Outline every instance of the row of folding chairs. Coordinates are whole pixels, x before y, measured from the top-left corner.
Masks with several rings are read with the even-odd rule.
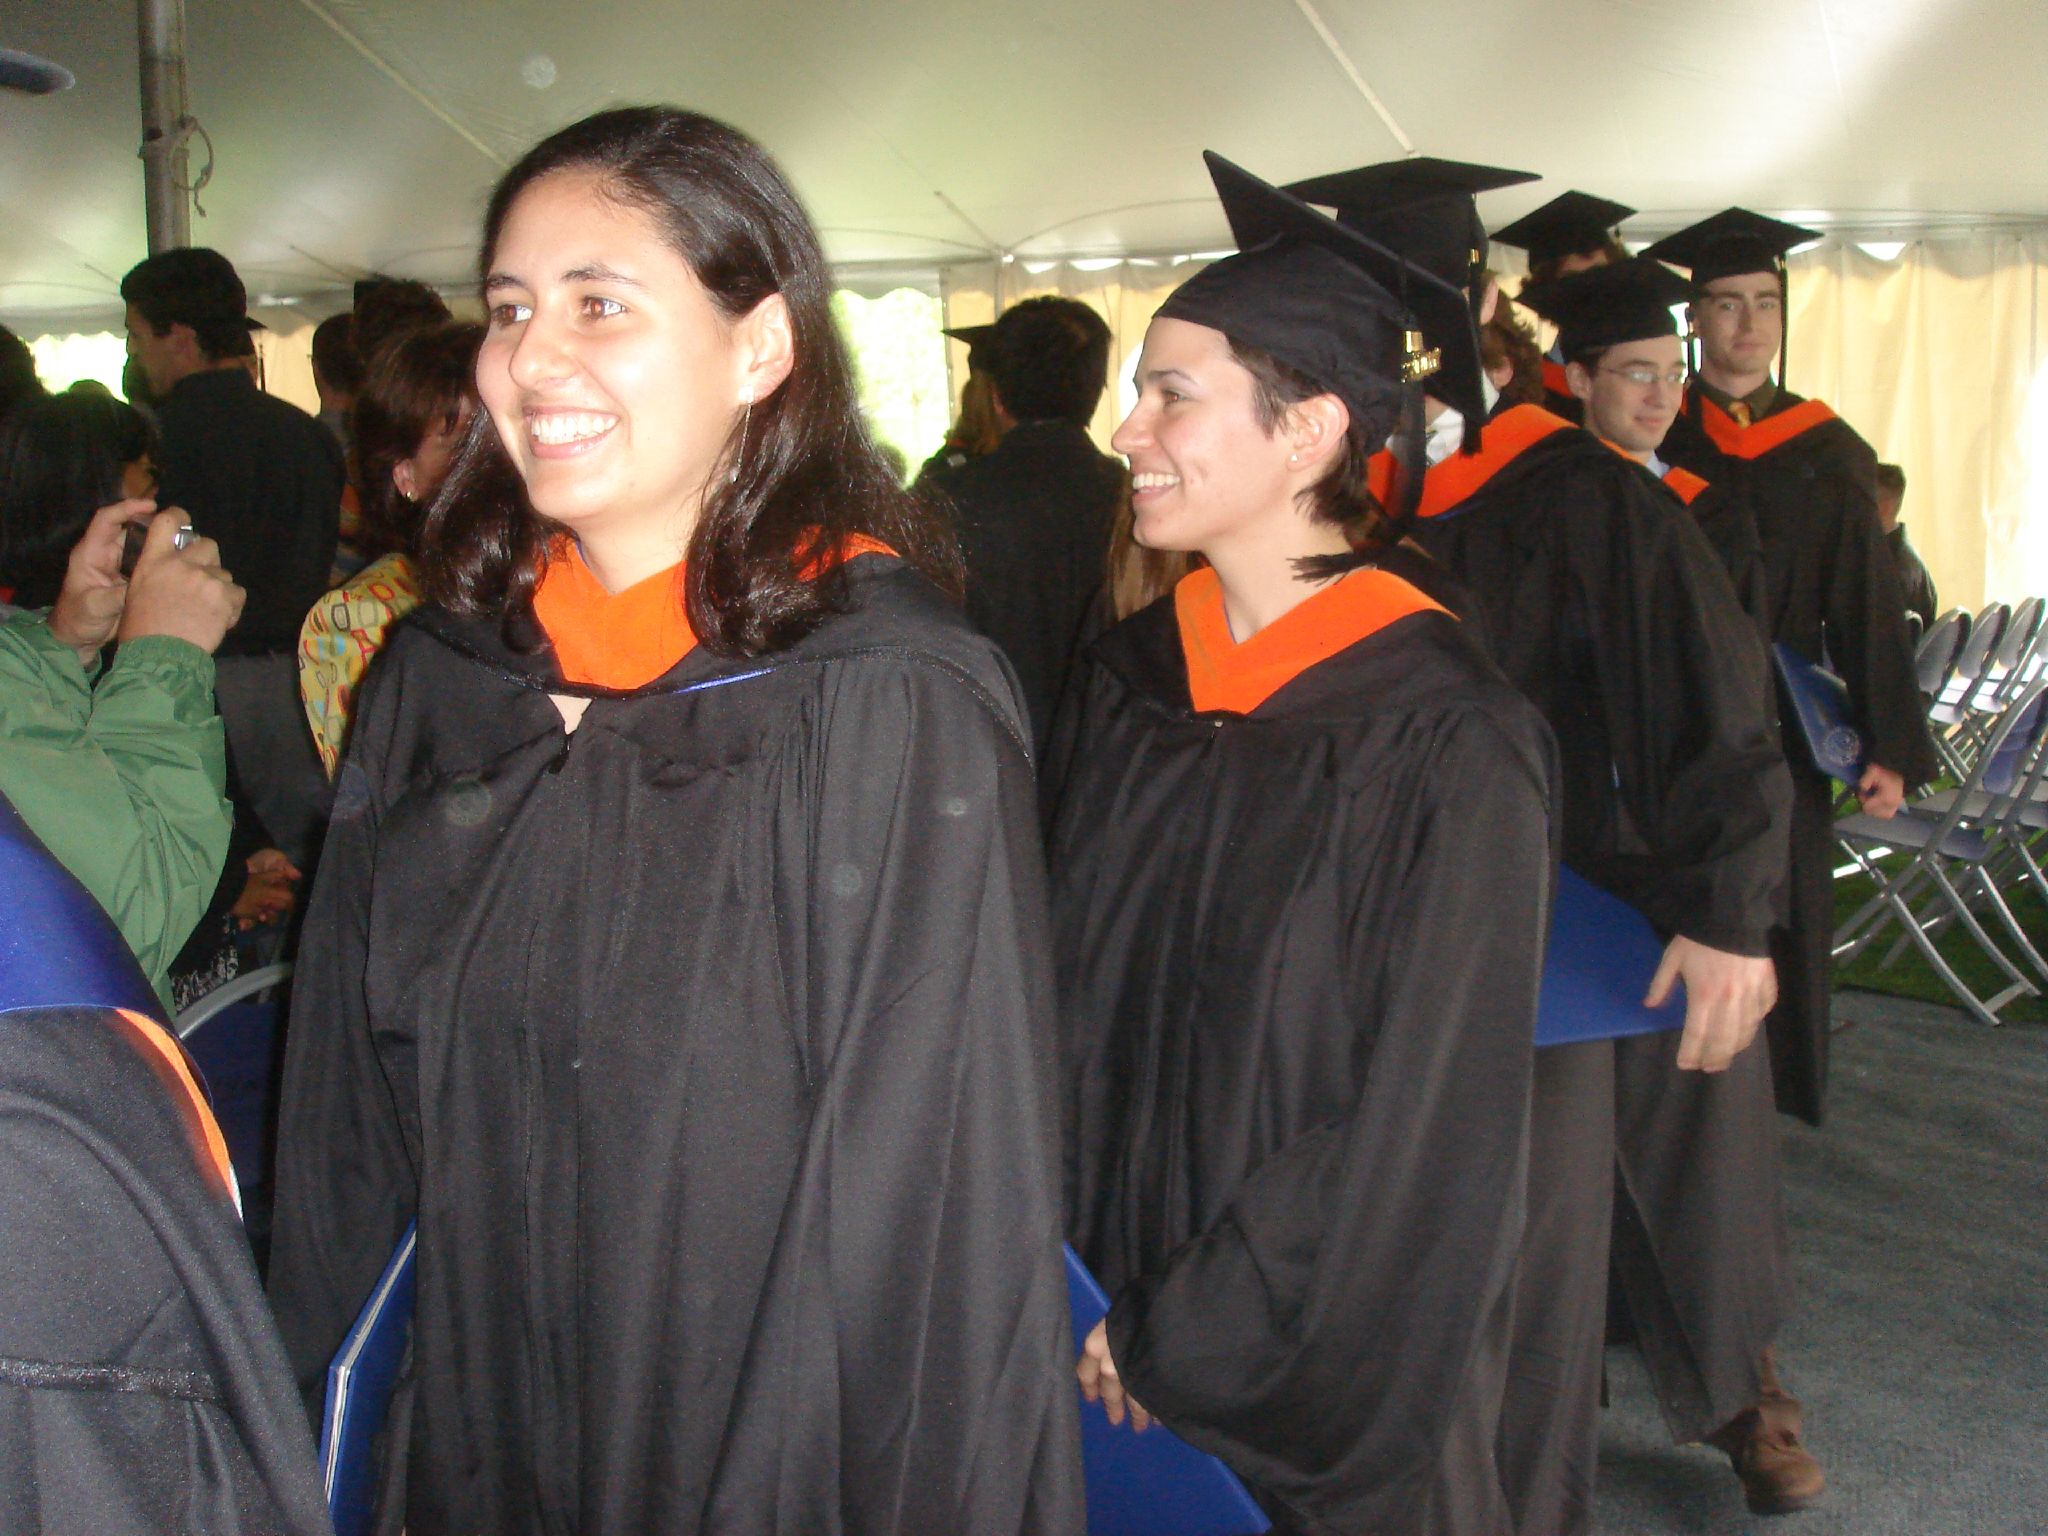
[[[2023,884],[2048,901],[2048,874],[2042,863],[2048,836],[2048,619],[2048,604],[2032,597],[2014,607],[1995,602],[1974,616],[1958,609],[1945,614],[1917,640],[1917,675],[1943,771],[1943,781],[1916,795],[1889,822],[1855,809],[1836,820],[1836,839],[1851,861],[1840,872],[1867,874],[1874,893],[1836,929],[1833,948],[1838,964],[1887,941],[1886,966],[1911,947],[1921,955],[1968,1012],[1990,1025],[2014,999],[2048,991],[2048,959],[2014,912],[2011,899]],[[1987,958],[1998,985],[1980,996],[1944,954],[1940,940],[1959,931]]]

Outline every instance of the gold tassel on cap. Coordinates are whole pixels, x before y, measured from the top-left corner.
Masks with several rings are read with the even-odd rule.
[[[1436,348],[1425,348],[1423,332],[1411,329],[1404,332],[1405,355],[1402,368],[1402,382],[1413,383],[1435,374],[1441,368],[1441,350]]]

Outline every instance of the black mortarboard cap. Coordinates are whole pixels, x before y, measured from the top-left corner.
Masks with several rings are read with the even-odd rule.
[[[1739,207],[1731,207],[1652,244],[1641,255],[1689,269],[1695,289],[1722,277],[1780,270],[1784,257],[1792,248],[1821,238],[1820,232],[1757,214]]]
[[[1671,308],[1689,301],[1692,285],[1665,265],[1643,257],[1583,270],[1547,283],[1527,285],[1516,299],[1558,327],[1558,346],[1567,360],[1622,343],[1680,333]]]
[[[1477,193],[1538,180],[1534,174],[1429,157],[1417,157],[1382,163],[1290,183],[1283,189],[1304,201],[1334,208],[1341,223],[1458,288],[1471,288],[1484,266],[1487,240],[1474,200]]]
[[[1219,156],[1205,152],[1205,159],[1240,252],[1208,267],[1169,297],[1158,313],[1212,328],[1267,353],[1346,402],[1354,417],[1381,434],[1391,426],[1404,388],[1433,368],[1451,391],[1444,398],[1476,420],[1483,415],[1475,342],[1463,293]]]
[[[1636,212],[1633,207],[1572,189],[1491,234],[1494,241],[1524,249],[1532,266],[1569,256],[1589,254],[1603,249],[1613,234],[1613,228]]]
[[[993,323],[944,329],[941,333],[968,346],[968,365],[970,372],[988,372],[989,349],[997,327]]]

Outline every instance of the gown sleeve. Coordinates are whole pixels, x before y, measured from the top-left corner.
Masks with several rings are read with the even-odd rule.
[[[1568,765],[1568,776],[1590,789],[1602,812],[1622,818],[1596,857],[1569,857],[1578,871],[1630,902],[1663,932],[1682,934],[1714,948],[1755,957],[1768,953],[1768,932],[1781,915],[1790,821],[1790,783],[1773,720],[1773,684],[1764,647],[1698,524],[1649,485],[1627,484],[1628,514],[1605,527],[1574,518],[1569,565],[1582,579],[1578,610],[1586,614],[1598,686],[1583,705],[1604,717],[1583,739],[1606,742],[1611,762]],[[1560,732],[1568,759],[1580,733]],[[1567,827],[1581,808],[1567,805]]]
[[[1868,760],[1899,772],[1910,788],[1937,778],[1939,766],[1929,734],[1904,620],[1905,600],[1875,507],[1849,475],[1837,476],[1842,504],[1825,597],[1824,628],[1826,651],[1846,683],[1868,745]]]
[[[1534,726],[1516,741],[1474,710],[1444,734],[1428,777],[1433,801],[1393,901],[1353,918],[1353,946],[1372,936],[1393,957],[1370,1016],[1357,1021],[1370,1046],[1362,1093],[1350,1110],[1287,1143],[1254,1170],[1216,1223],[1120,1291],[1107,1321],[1112,1358],[1134,1398],[1195,1445],[1224,1460],[1321,1531],[1413,1530],[1446,1455],[1450,1426],[1485,1373],[1476,1366],[1503,1322],[1524,1213],[1533,1023],[1553,872],[1547,808],[1554,768]]]
[[[1078,1437],[1060,1241],[1053,1008],[1043,871],[1024,725],[994,659],[974,676],[934,661],[898,656],[835,665],[785,771],[796,788],[776,805],[774,884],[786,995],[813,1092],[812,1116],[752,1336],[706,1529],[1064,1533],[1082,1530]]]
[[[309,1415],[319,1421],[327,1368],[416,1210],[416,1126],[400,1110],[414,1102],[408,1083],[395,1080],[412,1058],[405,1042],[374,1038],[365,999],[372,876],[377,855],[380,794],[374,782],[392,732],[393,678],[388,670],[370,677],[337,781],[332,817],[299,944],[278,1121],[275,1204],[268,1290]]]

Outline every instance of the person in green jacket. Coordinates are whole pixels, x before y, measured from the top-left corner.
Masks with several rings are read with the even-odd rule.
[[[167,969],[209,904],[226,858],[232,818],[225,790],[225,748],[221,721],[214,704],[212,652],[240,614],[244,598],[209,539],[191,537],[187,515],[175,508],[157,512],[149,500],[124,500],[99,509],[71,554],[62,590],[50,611],[11,610],[0,618],[0,789],[41,841],[107,910],[169,1009]],[[125,528],[146,520],[149,529],[130,578],[121,574]],[[113,663],[102,668],[101,651],[119,641]]]

